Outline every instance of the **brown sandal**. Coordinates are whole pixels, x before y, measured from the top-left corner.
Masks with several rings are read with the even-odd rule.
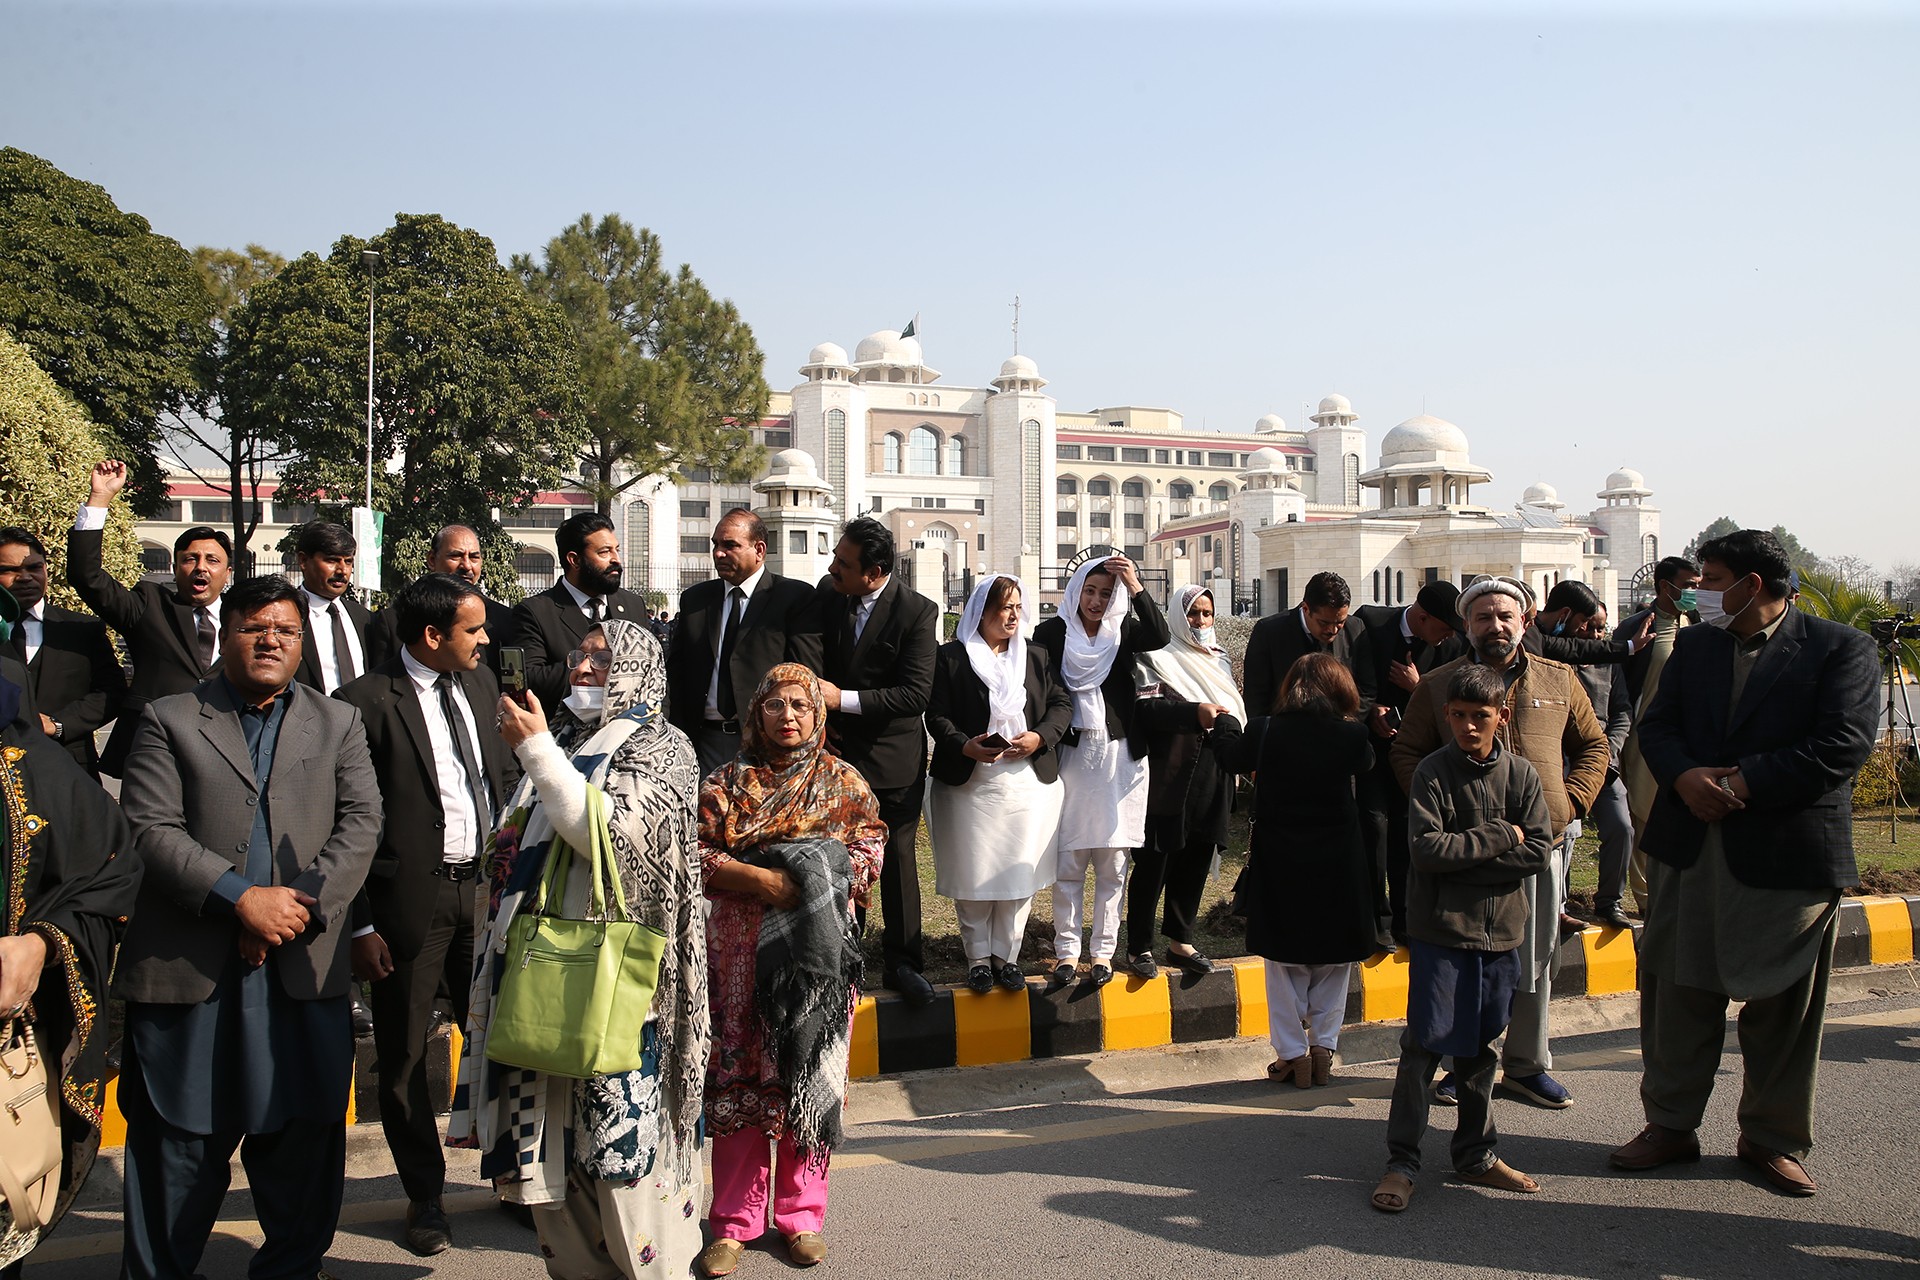
[[[1540,1189],[1540,1184],[1528,1175],[1514,1169],[1498,1158],[1484,1170],[1477,1173],[1471,1173],[1456,1171],[1456,1176],[1463,1182],[1492,1189],[1522,1193],[1537,1193]]]
[[[1414,1183],[1403,1174],[1389,1171],[1372,1192],[1370,1203],[1374,1209],[1387,1213],[1401,1213],[1407,1208],[1414,1190]]]
[[[1325,1086],[1331,1081],[1334,1050],[1320,1046],[1313,1046],[1310,1051],[1312,1084],[1316,1086]]]

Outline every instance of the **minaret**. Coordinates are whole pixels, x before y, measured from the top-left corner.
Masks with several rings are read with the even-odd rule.
[[[1340,506],[1358,509],[1360,505],[1359,475],[1365,468],[1366,438],[1364,432],[1352,426],[1359,419],[1345,396],[1335,393],[1321,399],[1317,412],[1309,419],[1316,425],[1305,434],[1315,457],[1316,477],[1312,501],[1321,506]]]
[[[837,540],[839,522],[831,505],[832,489],[818,474],[813,458],[804,450],[792,448],[776,452],[771,458],[768,474],[751,487],[766,500],[754,510],[767,528],[767,563],[777,574],[811,585],[826,574]]]

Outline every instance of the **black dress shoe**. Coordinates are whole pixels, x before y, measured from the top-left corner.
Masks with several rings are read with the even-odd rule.
[[[1157,977],[1159,973],[1158,966],[1151,951],[1128,955],[1127,967],[1135,976],[1149,980]]]
[[[1165,953],[1168,964],[1177,968],[1189,976],[1204,976],[1213,972],[1215,968],[1214,961],[1197,951],[1183,955],[1170,950]]]
[[[410,1202],[406,1219],[405,1245],[417,1256],[430,1257],[446,1251],[452,1244],[450,1226],[439,1199]]]
[[[965,984],[968,989],[974,993],[983,994],[991,990],[994,984],[994,975],[992,967],[987,962],[973,964],[970,968]]]
[[[1634,926],[1632,921],[1618,902],[1601,908],[1594,913],[1596,922],[1615,929],[1629,930]]]
[[[371,1016],[369,1011],[356,992],[350,996],[350,1008],[352,1031],[355,1038],[365,1038],[373,1035],[373,1026]]]
[[[1047,979],[1047,988],[1049,992],[1057,991],[1075,982],[1077,975],[1077,964],[1070,961],[1061,961],[1055,967]]]
[[[905,1003],[912,1007],[923,1008],[932,1004],[936,997],[935,989],[921,973],[909,965],[902,962],[887,975],[883,985],[899,994]]]
[[[1019,991],[1025,989],[1026,984],[1024,975],[1017,963],[1007,962],[1001,966],[996,976],[996,981],[1001,988],[1008,991]]]
[[[1096,962],[1091,966],[1090,979],[1094,987],[1103,987],[1112,981],[1115,972],[1109,965]]]

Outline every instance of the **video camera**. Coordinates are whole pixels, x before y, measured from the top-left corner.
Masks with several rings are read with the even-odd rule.
[[[1920,624],[1912,613],[1899,613],[1882,618],[1872,619],[1869,625],[1872,636],[1879,645],[1890,645],[1900,642],[1920,639]]]

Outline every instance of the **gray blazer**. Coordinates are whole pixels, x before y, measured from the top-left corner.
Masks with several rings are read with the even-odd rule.
[[[160,698],[146,706],[123,771],[122,804],[145,868],[139,898],[121,950],[114,992],[125,999],[158,1003],[200,1003],[213,994],[218,977],[238,948],[239,924],[224,906],[205,910],[210,892],[225,871],[243,871],[258,797],[252,764],[229,685],[216,677],[185,693]],[[358,710],[296,683],[280,731],[267,791],[274,838],[272,883],[302,890],[319,901],[304,935],[273,950],[272,962],[287,995],[300,1000],[338,996],[349,988],[348,910],[366,875],[382,826],[379,791]]]

